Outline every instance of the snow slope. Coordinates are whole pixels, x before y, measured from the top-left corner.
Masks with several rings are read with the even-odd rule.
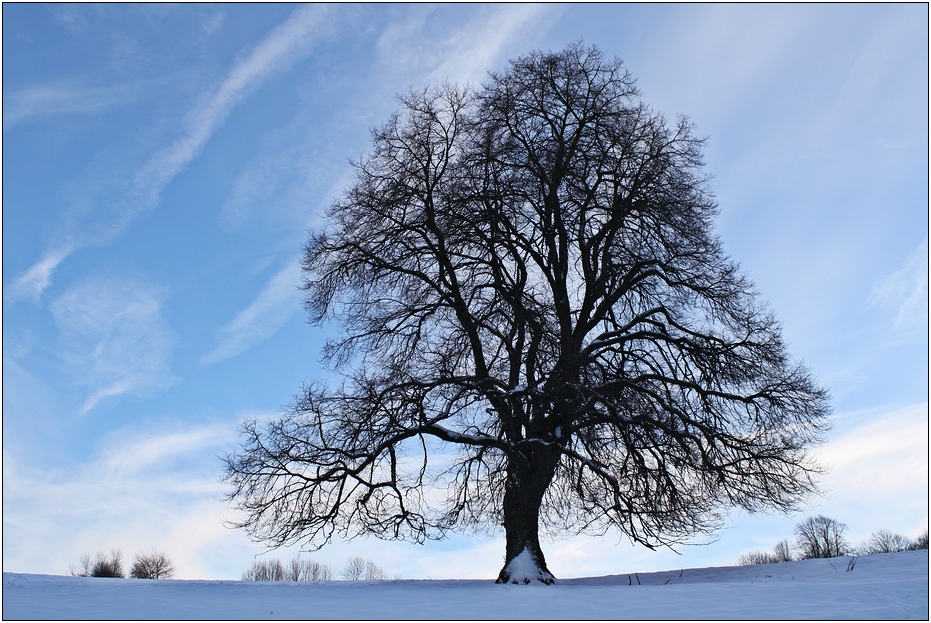
[[[479,580],[406,580],[367,582],[332,581],[316,585],[308,583],[181,580],[143,580],[88,578],[10,573],[3,573],[3,619],[554,619],[928,619],[928,550],[859,557],[849,572],[850,558],[821,559],[745,567],[725,567],[561,580],[555,585],[501,585]]]

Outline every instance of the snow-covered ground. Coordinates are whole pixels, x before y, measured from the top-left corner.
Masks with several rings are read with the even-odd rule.
[[[859,557],[853,565],[850,557],[751,566],[676,570],[664,572],[559,580],[556,585],[501,585],[479,580],[408,580],[365,582],[336,581],[321,583],[107,579],[11,573],[3,572],[3,619],[542,619],[929,619],[928,550]]]

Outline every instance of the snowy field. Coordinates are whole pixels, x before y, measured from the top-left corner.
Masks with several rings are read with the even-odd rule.
[[[928,550],[859,557],[852,565],[850,557],[739,567],[725,567],[561,580],[554,586],[499,585],[483,580],[406,580],[367,582],[335,581],[320,583],[113,579],[3,573],[3,619],[17,619],[522,619],[526,620],[583,619],[928,619]]]

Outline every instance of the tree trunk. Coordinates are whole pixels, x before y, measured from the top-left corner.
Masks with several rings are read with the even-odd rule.
[[[553,477],[559,458],[559,452],[544,446],[517,452],[509,458],[503,506],[504,524],[506,536],[506,552],[505,563],[496,582],[501,583],[528,584],[536,579],[548,585],[556,580],[547,568],[538,538],[539,514],[543,496]]]

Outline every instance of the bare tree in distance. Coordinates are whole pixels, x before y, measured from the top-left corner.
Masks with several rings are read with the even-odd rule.
[[[788,540],[782,539],[773,546],[772,554],[773,562],[789,562],[793,560],[791,549],[791,546]]]
[[[787,540],[781,540],[774,545],[771,553],[762,551],[756,550],[742,554],[738,557],[736,564],[739,566],[747,566],[761,564],[788,562],[793,560],[789,543]]]
[[[320,562],[307,559],[293,558],[290,563],[286,571],[286,579],[293,581],[310,582],[316,584],[322,581],[333,580],[333,572],[329,566]]]
[[[914,540],[909,548],[911,550],[919,550],[923,549],[925,550],[929,549],[929,532],[927,528]]]
[[[717,209],[702,169],[701,143],[684,117],[672,125],[641,101],[633,79],[620,62],[576,43],[559,53],[532,53],[513,62],[476,91],[449,85],[408,94],[386,125],[372,132],[372,151],[357,165],[353,183],[328,211],[328,226],[311,234],[303,259],[305,304],[314,324],[337,320],[344,333],[326,345],[323,358],[345,377],[341,385],[308,384],[285,413],[271,422],[244,422],[242,447],[227,457],[228,496],[245,515],[239,523],[257,540],[278,546],[298,543],[321,548],[336,534],[422,541],[456,530],[504,531],[507,549],[498,582],[553,582],[540,545],[540,534],[621,532],[645,546],[674,545],[717,529],[726,508],[789,511],[816,491],[817,468],[808,453],[828,429],[828,395],[785,350],[779,325],[712,231]],[[431,503],[424,490],[448,492],[445,502]]]
[[[69,575],[81,577],[91,577],[92,565],[91,555],[87,553],[82,555],[79,560],[79,564],[78,568],[73,565],[69,566]]]
[[[386,572],[371,561],[366,562],[364,577],[365,580],[386,580],[390,579],[388,573]]]
[[[175,567],[173,562],[169,556],[163,552],[153,550],[152,552],[144,554],[137,554],[130,571],[130,577],[141,579],[164,579],[171,578],[175,572]]]
[[[248,570],[242,573],[242,581],[284,581],[307,582],[317,584],[322,581],[328,581],[333,579],[333,571],[328,565],[307,559],[293,558],[286,566],[279,559],[263,560],[255,560]]]
[[[761,564],[767,564],[776,562],[770,553],[758,550],[754,550],[740,555],[737,560],[736,565],[739,566],[749,566]]]
[[[365,576],[367,565],[366,560],[358,556],[351,556],[348,560],[340,572],[340,576],[345,580],[355,581],[362,580]]]
[[[882,529],[873,533],[870,538],[860,549],[864,554],[893,553],[908,550],[913,543],[912,540],[902,535],[894,533],[888,530]]]
[[[309,560],[304,563],[304,570],[303,581],[318,583],[322,581],[329,581],[334,579],[334,574],[331,568],[327,564]]]
[[[386,580],[391,578],[387,572],[374,563],[359,556],[353,556],[348,558],[346,563],[340,571],[340,577],[345,580],[355,581],[362,580],[370,581],[373,580]]]
[[[98,552],[95,559],[92,561],[90,554],[84,554],[80,559],[80,568],[77,568],[72,565],[69,569],[69,574],[73,576],[88,577],[108,577],[125,578],[125,573],[123,569],[122,554],[121,549],[112,549],[109,557],[103,552]]]
[[[283,564],[277,559],[265,560],[255,560],[250,568],[243,572],[241,578],[245,581],[284,581],[288,578]]]
[[[796,545],[800,559],[821,558],[829,558],[848,554],[851,549],[844,536],[847,526],[833,518],[819,515],[805,519],[795,527]]]

